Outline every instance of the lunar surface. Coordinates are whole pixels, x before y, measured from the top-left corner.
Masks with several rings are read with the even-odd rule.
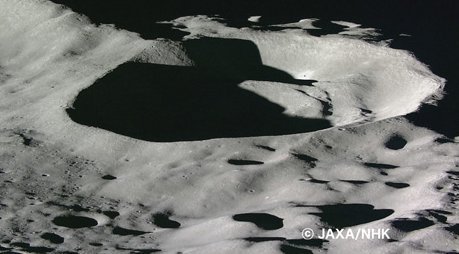
[[[456,53],[438,56],[420,44],[409,41],[426,39],[413,34],[388,34],[376,24],[360,24],[350,19],[328,19],[310,14],[291,20],[277,20],[265,12],[237,18],[205,12],[191,12],[151,21],[151,26],[141,27],[120,24],[134,16],[118,16],[114,21],[102,19],[104,12],[92,12],[71,1],[25,0],[0,0],[0,253],[271,253],[275,254],[314,253],[455,253],[459,248],[459,218],[457,208],[459,189],[459,152],[456,111],[457,74],[447,74]],[[386,228],[388,238],[319,237],[323,229],[356,231]],[[132,7],[114,2],[112,8],[106,7],[106,13],[131,13]],[[135,7],[139,16],[145,14],[140,3]],[[309,229],[316,234],[309,238],[304,229]],[[439,31],[459,29],[437,26]],[[440,47],[431,50],[450,50]],[[181,10],[188,6],[175,6]]]

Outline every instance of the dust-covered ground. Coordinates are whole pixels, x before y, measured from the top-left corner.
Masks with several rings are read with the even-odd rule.
[[[295,22],[263,25],[259,16],[251,16],[245,26],[237,26],[224,17],[201,15],[186,16],[164,21],[178,37],[145,39],[139,34],[108,24],[96,24],[65,6],[42,0],[0,0],[0,252],[13,253],[398,253],[454,253],[458,248],[459,218],[457,212],[459,165],[459,150],[457,139],[418,125],[405,116],[424,107],[434,107],[443,99],[447,77],[439,77],[409,51],[391,48],[382,31],[344,20],[335,20],[324,25],[320,20],[306,17]],[[388,229],[389,239],[304,239],[301,232],[310,227],[317,235],[324,229]]]

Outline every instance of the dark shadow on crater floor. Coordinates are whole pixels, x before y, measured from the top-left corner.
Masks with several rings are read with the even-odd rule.
[[[260,161],[250,160],[233,159],[229,159],[227,162],[232,165],[240,166],[255,165],[260,165],[264,164],[264,163]]]
[[[178,228],[182,225],[180,223],[169,218],[171,214],[168,212],[164,213],[157,213],[152,216],[152,220],[155,225],[161,228]]]
[[[394,213],[394,210],[390,209],[374,209],[374,206],[369,204],[337,204],[335,205],[328,205],[316,206],[322,211],[319,213],[310,213],[320,217],[321,221],[334,228],[338,228],[339,229],[367,223],[385,218]],[[299,205],[300,207],[303,205]]]
[[[55,251],[55,249],[46,247],[38,246],[32,246],[28,243],[20,242],[14,242],[16,243],[11,243],[11,246],[18,247],[21,249],[19,250],[29,253],[47,253]],[[17,253],[12,251],[11,251],[9,252],[5,252],[8,253]]]
[[[54,218],[52,222],[56,225],[63,227],[72,228],[81,228],[92,227],[98,225],[98,222],[94,219],[88,217],[82,216],[66,215],[62,215],[64,216],[59,216],[55,218]]]
[[[410,232],[425,228],[434,225],[434,222],[430,220],[423,217],[419,218],[415,219],[417,220],[407,219],[399,219],[392,222],[392,226],[399,230],[403,232]]]
[[[393,150],[399,150],[404,148],[407,143],[406,139],[405,139],[401,136],[396,134],[396,135],[391,136],[384,144],[386,148]]]
[[[126,236],[129,235],[137,236],[149,233],[149,232],[142,231],[129,229],[124,228],[117,226],[113,229],[112,233],[116,235]]]
[[[41,238],[47,240],[52,243],[55,244],[62,244],[64,242],[64,238],[59,235],[55,234],[55,233],[46,232],[40,235]]]
[[[196,63],[196,67],[173,66],[130,62],[123,64],[79,94],[72,108],[67,109],[69,116],[77,123],[97,127],[142,140],[161,142],[188,141],[230,137],[242,137],[291,134],[313,131],[330,127],[330,122],[322,119],[310,119],[291,117],[283,114],[284,108],[238,86],[243,80],[263,80],[293,83],[300,85],[310,85],[313,81],[295,79],[285,72],[262,65],[258,50],[254,44],[245,40],[202,39],[185,42],[186,51]]]
[[[233,216],[234,221],[246,222],[250,222],[254,224],[258,227],[265,230],[274,230],[279,229],[283,227],[283,219],[273,215],[265,213],[246,213],[242,214],[237,214]]]
[[[310,250],[297,247],[284,244],[283,243],[280,247],[280,251],[283,253],[288,254],[311,254],[314,253]]]
[[[183,36],[166,25],[156,27],[155,22],[165,20],[169,20],[188,15],[218,15],[225,19],[229,25],[239,27],[255,25],[266,27],[275,24],[295,22],[304,18],[315,18],[326,21],[339,20],[354,22],[365,27],[377,27],[384,36],[380,39],[393,39],[390,44],[393,48],[409,50],[420,60],[428,65],[434,73],[447,79],[447,84],[445,88],[447,94],[445,98],[439,102],[439,106],[424,105],[420,111],[408,115],[408,119],[417,125],[424,126],[452,138],[459,135],[459,119],[457,98],[459,98],[459,76],[457,59],[459,55],[459,29],[454,29],[459,21],[459,1],[454,0],[432,1],[416,1],[406,0],[376,1],[358,0],[352,1],[294,0],[272,1],[253,0],[249,1],[233,0],[202,0],[198,1],[188,0],[134,0],[130,1],[112,0],[51,0],[55,2],[67,5],[75,11],[89,16],[93,22],[114,24],[118,27],[140,33],[143,38],[167,37],[173,39]],[[262,15],[259,23],[248,22],[247,19],[253,15]],[[315,24],[324,30],[328,30],[322,24]],[[398,36],[403,33],[412,36]],[[335,32],[340,29],[336,27]]]

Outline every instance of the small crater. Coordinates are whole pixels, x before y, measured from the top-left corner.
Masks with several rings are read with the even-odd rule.
[[[157,226],[161,228],[178,228],[182,225],[179,222],[169,219],[170,213],[158,213],[153,215],[153,223]]]
[[[436,213],[438,212],[433,211],[429,211],[429,214],[433,217],[439,222],[444,223],[446,223],[448,218],[446,216]]]
[[[282,237],[248,237],[243,239],[249,242],[259,242],[276,241],[283,241],[286,239]]]
[[[69,57],[73,57],[81,55],[81,52],[79,52],[74,50],[70,50],[66,52],[65,51],[64,55],[66,58]]]
[[[364,165],[371,168],[382,169],[394,169],[399,167],[394,165],[389,164],[373,163],[364,163]]]
[[[64,242],[64,238],[56,234],[47,232],[41,235],[41,238],[47,240],[52,243],[57,244],[62,244]]]
[[[258,227],[265,230],[275,230],[283,227],[283,219],[273,215],[264,213],[247,213],[243,214],[237,214],[233,216],[234,221],[246,222],[250,222],[254,224]]]
[[[44,247],[34,247],[29,245],[31,244],[21,242],[17,242],[15,243],[11,243],[10,245],[15,247],[19,247],[22,251],[34,253],[48,253],[53,251],[56,249]]]
[[[124,236],[130,235],[137,236],[149,233],[150,232],[141,231],[137,230],[127,229],[120,227],[119,228],[118,226],[113,229],[113,234]]]
[[[39,146],[39,142],[38,142],[31,137],[23,133],[19,133],[18,135],[22,138],[23,142],[22,143],[26,146],[35,147]]]
[[[409,187],[410,185],[406,183],[389,182],[385,182],[386,185],[391,187],[399,189]]]
[[[291,154],[298,159],[308,163],[316,162],[317,160],[317,159],[308,155],[304,154],[298,154],[294,153],[296,154]]]
[[[102,175],[102,179],[107,180],[114,180],[118,178],[116,177],[108,174],[103,176]]]
[[[261,149],[273,152],[277,150],[271,147],[262,145],[256,145],[256,147]]]
[[[81,205],[75,205],[68,207],[74,211],[79,212],[85,211],[83,212],[89,212],[90,210],[90,209],[82,207]]]
[[[442,214],[451,215],[452,213],[448,211],[435,209],[429,209],[428,211],[430,212]]]
[[[285,254],[312,254],[314,253],[310,250],[297,247],[291,246],[286,244],[282,244],[280,247],[281,252]]]
[[[310,179],[309,181],[313,183],[324,184],[328,183],[329,181],[314,179]]]
[[[54,201],[49,201],[48,204],[51,205],[52,205],[65,208],[76,212],[89,212],[90,210],[90,209],[82,207],[81,205],[73,205],[71,206],[58,203]],[[63,197],[68,197],[68,195],[60,195]]]
[[[361,108],[360,110],[363,115],[368,115],[373,113],[373,111],[368,109]]]
[[[454,143],[454,140],[451,139],[446,137],[439,137],[441,138],[437,138],[434,142],[441,144],[450,143]]]
[[[360,185],[369,183],[368,181],[354,180],[342,180],[340,181],[350,183],[356,185]]]
[[[410,232],[425,228],[434,225],[434,222],[430,220],[423,217],[420,218],[416,220],[413,220],[404,218],[402,219],[398,219],[394,221],[391,223],[393,227],[403,232]]]
[[[403,148],[404,148],[407,143],[406,139],[405,139],[401,136],[397,134],[392,136],[391,136],[384,144],[386,148],[393,150],[399,150]]]
[[[320,100],[319,101],[322,105],[322,115],[325,117],[334,115],[333,114],[333,105],[330,101],[326,101]]]
[[[323,222],[334,228],[343,228],[362,224],[382,219],[390,215],[394,212],[392,209],[374,209],[374,206],[367,204],[337,204],[335,205],[325,205],[316,207],[323,211],[320,213],[311,213],[311,214],[319,216]]]
[[[445,228],[446,230],[457,235],[459,235],[459,224],[455,224],[451,226]]]
[[[115,211],[103,211],[102,213],[111,219],[113,219],[119,216],[120,214],[119,212]]]
[[[234,159],[229,159],[227,162],[232,165],[236,165],[240,166],[247,165],[259,165],[264,164],[264,162],[252,160],[248,160]]]
[[[118,250],[127,250],[132,254],[148,254],[157,252],[161,252],[161,250],[159,249],[133,249],[125,248],[117,246],[118,247],[114,247]],[[179,251],[178,253],[180,253]]]
[[[55,225],[70,228],[83,228],[97,226],[98,222],[94,219],[87,217],[82,216],[66,215],[62,215],[64,216],[59,216],[53,219],[53,221],[52,221]]]
[[[308,239],[310,240],[302,239],[288,239],[286,242],[293,245],[298,246],[306,246],[322,248],[324,243],[328,242],[328,240],[318,239]]]

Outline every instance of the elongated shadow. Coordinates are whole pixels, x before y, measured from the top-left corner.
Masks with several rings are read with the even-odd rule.
[[[97,127],[135,138],[150,141],[165,142],[203,140],[215,138],[278,135],[308,132],[330,127],[328,120],[291,117],[283,114],[284,108],[237,86],[246,79],[289,81],[307,85],[313,81],[296,80],[284,72],[262,65],[257,48],[253,43],[241,40],[218,40],[212,39],[213,43],[208,40],[198,40],[186,43],[186,48],[198,66],[188,67],[129,62],[121,65],[113,71],[95,82],[91,87],[82,91],[77,97],[72,108],[67,109],[69,116],[77,123]],[[226,52],[217,51],[224,48]]]

